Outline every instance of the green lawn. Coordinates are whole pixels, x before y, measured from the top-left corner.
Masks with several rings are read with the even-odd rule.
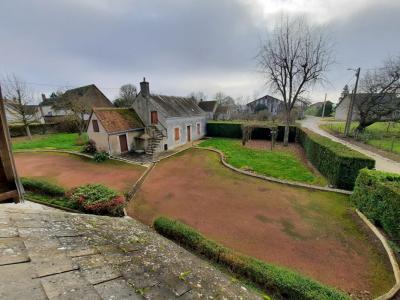
[[[82,149],[82,145],[87,142],[88,138],[85,133],[80,139],[77,133],[53,133],[55,134],[37,135],[33,136],[31,141],[27,137],[19,138],[12,138],[13,150],[60,150],[79,151]]]
[[[389,122],[378,122],[371,125],[366,128],[363,134],[359,135],[358,139],[369,145],[373,146],[380,149],[395,153],[400,154],[400,124],[395,124],[391,123],[389,127]],[[343,134],[345,125],[345,122],[337,122],[333,123],[329,123],[321,125],[322,129],[338,134]],[[350,136],[354,137],[354,133],[355,129],[358,125],[358,122],[352,122],[351,127],[351,131]]]
[[[245,169],[249,169],[259,174],[278,178],[288,180],[320,185],[326,185],[326,179],[320,176],[315,175],[310,169],[305,166],[301,160],[292,153],[287,152],[252,149],[241,146],[241,140],[221,138],[213,138],[202,142],[199,146],[202,147],[211,147],[219,150],[224,153],[228,163],[238,168]]]

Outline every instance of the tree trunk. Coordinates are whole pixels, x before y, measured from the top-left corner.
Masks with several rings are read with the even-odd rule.
[[[290,124],[290,112],[286,112],[286,120],[284,134],[284,144],[282,145],[287,146],[288,146],[289,142],[289,138]]]
[[[29,125],[25,125],[26,133],[29,139],[33,139],[32,138],[30,130]]]

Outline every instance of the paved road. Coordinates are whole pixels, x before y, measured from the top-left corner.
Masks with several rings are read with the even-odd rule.
[[[346,141],[336,137],[319,128],[319,125],[322,121],[317,117],[306,116],[308,117],[300,122],[302,126],[311,130],[319,134],[327,137],[335,141],[345,145],[370,157],[376,160],[376,169],[378,170],[395,173],[400,173],[400,163],[384,157],[380,155],[350,143]]]

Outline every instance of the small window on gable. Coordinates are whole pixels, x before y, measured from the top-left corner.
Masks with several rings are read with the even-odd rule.
[[[175,141],[179,141],[180,139],[180,132],[179,128],[175,128],[174,131],[174,139]]]
[[[201,127],[200,123],[197,123],[197,134],[200,135],[201,133]]]
[[[93,130],[95,132],[99,132],[99,128],[98,121],[96,120],[92,120]]]

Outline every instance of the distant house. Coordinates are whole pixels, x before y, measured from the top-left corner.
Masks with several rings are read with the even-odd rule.
[[[231,120],[232,118],[232,117],[236,111],[236,107],[233,103],[233,105],[229,104],[220,104],[222,105],[218,105],[214,115],[214,120]]]
[[[340,100],[336,107],[335,116],[335,120],[340,120],[342,121],[347,119],[347,115],[352,95],[347,95]],[[352,120],[355,121],[359,120],[360,116],[358,111],[357,104],[364,103],[362,102],[367,101],[371,94],[359,93],[356,96],[354,105],[353,107]],[[393,111],[392,115],[383,118],[388,120],[397,118],[400,113],[400,110],[393,110]],[[388,96],[382,101],[400,101],[400,98],[397,98],[392,96]]]
[[[64,93],[60,95],[55,95],[54,93],[48,98],[42,93],[42,101],[39,105],[41,111],[45,121],[48,122],[56,122],[62,119],[69,114],[69,110],[57,109],[57,102],[62,101],[76,99],[82,102],[83,104],[88,106],[88,111],[94,108],[105,107],[113,107],[112,102],[93,84],[85,86],[76,88],[68,90]],[[87,113],[84,117],[85,121],[89,119],[90,113]]]
[[[144,124],[142,121],[133,109],[123,108],[94,108],[89,120],[87,132],[90,139],[95,140],[97,151],[104,151],[112,155],[117,155],[125,153],[129,151],[145,150],[144,140],[140,138],[144,133]]]
[[[269,95],[266,95],[262,97],[251,102],[247,104],[248,107],[250,112],[254,113],[260,110],[262,110],[266,109],[271,115],[275,116],[280,113],[284,109],[284,105],[283,101],[280,100]]]
[[[7,120],[9,124],[17,123],[21,123],[20,105],[15,101],[17,100],[4,100],[5,104],[5,111]],[[41,112],[40,107],[37,105],[22,105],[25,115],[25,116],[30,123],[44,123],[44,119]]]
[[[197,104],[193,98],[158,95],[150,94],[149,83],[144,80],[140,84],[141,89],[132,106],[143,122],[145,126],[145,133],[149,138],[145,153],[152,154],[157,153],[177,147],[201,138],[205,135],[206,125],[206,114]]]
[[[198,105],[206,114],[207,121],[208,120],[213,120],[218,106],[218,102],[216,101],[200,101],[198,104]]]
[[[0,98],[0,202],[12,200],[18,203],[22,196],[23,189],[18,178],[14,161],[13,155],[11,149],[11,145],[9,131],[7,122],[6,117],[5,106],[2,100]]]

